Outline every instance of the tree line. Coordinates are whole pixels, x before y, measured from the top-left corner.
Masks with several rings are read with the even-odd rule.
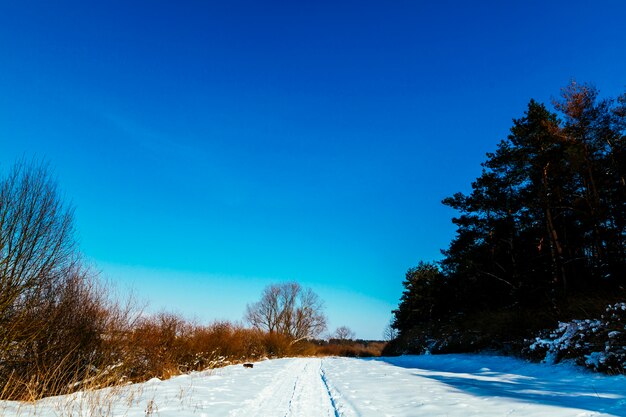
[[[531,99],[522,117],[514,120],[508,137],[500,142],[493,153],[488,153],[480,176],[473,181],[469,194],[457,193],[442,201],[459,213],[453,220],[458,230],[440,262],[422,262],[407,272],[399,307],[393,312],[393,327],[399,331],[398,339],[389,346],[388,352],[433,350],[442,351],[472,350],[492,346],[518,349],[523,339],[539,329],[555,325],[558,320],[567,320],[583,313],[595,313],[612,301],[624,297],[626,278],[626,94],[613,98],[601,98],[593,85],[571,82],[553,103],[553,109]]]

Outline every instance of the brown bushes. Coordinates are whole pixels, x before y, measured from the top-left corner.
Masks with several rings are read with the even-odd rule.
[[[268,333],[227,322],[218,322],[205,326],[190,322],[175,314],[165,313],[137,318],[131,307],[122,308],[108,300],[106,288],[98,284],[95,278],[86,272],[76,271],[69,275],[61,288],[57,288],[46,303],[22,316],[20,323],[15,325],[14,342],[0,355],[0,399],[35,400],[46,396],[64,394],[83,389],[96,388],[123,383],[144,381],[155,377],[163,379],[182,373],[264,358],[320,354],[316,345],[305,341],[295,343],[287,336],[276,333]],[[334,351],[327,354],[343,354]],[[365,356],[359,353],[352,356]]]
[[[225,322],[204,326],[189,322],[174,314],[162,313],[152,317],[141,316],[130,301],[123,306],[113,302],[108,289],[81,261],[73,235],[72,210],[61,203],[56,192],[56,185],[43,165],[18,163],[6,178],[0,178],[0,399],[35,400],[47,396],[153,378],[165,378],[184,372],[215,367],[230,363],[268,357],[325,354],[316,345],[302,340],[295,344],[294,339],[302,339],[305,335],[286,331],[265,332]],[[370,346],[342,346],[340,350],[329,345],[324,347],[328,354],[342,354],[354,356],[377,354],[377,348]],[[314,293],[305,290],[302,302],[310,308],[322,306]],[[316,331],[321,330],[325,318],[317,313],[314,322]],[[290,283],[295,298],[300,288]]]
[[[187,322],[179,316],[166,313],[162,313],[154,317],[142,319],[128,334],[128,345],[123,348],[128,351],[127,360],[124,366],[128,377],[134,381],[146,380],[153,377],[166,378],[180,373],[217,367],[227,364],[268,357],[277,357],[289,355],[296,351],[297,345],[292,345],[287,337],[275,333],[271,334],[227,322],[216,322],[208,326],[203,326]]]
[[[70,392],[80,387],[82,381],[88,381],[102,385],[111,383],[104,381],[110,379],[109,373],[103,374],[104,370],[113,365],[106,338],[108,330],[117,317],[116,310],[103,296],[103,290],[88,272],[75,267],[34,305],[16,315],[11,327],[4,329],[4,335],[9,341],[0,352],[0,398],[38,399],[44,396]]]
[[[190,322],[175,314],[162,313],[149,317],[137,317],[131,304],[122,307],[109,301],[106,288],[97,282],[94,276],[85,271],[74,270],[40,307],[21,315],[21,321],[15,324],[14,342],[0,354],[0,399],[35,400],[46,396],[70,393],[77,390],[101,387],[130,382],[141,382],[155,377],[165,379],[178,374],[269,357],[329,355],[363,357],[380,355],[383,343],[342,341],[333,343],[300,341],[296,343],[289,337],[275,332],[269,333],[224,321],[205,326]]]
[[[333,356],[356,357],[375,357],[380,356],[386,344],[385,342],[375,341],[365,341],[359,340],[355,341],[335,340],[331,339],[328,343],[324,343],[317,346],[316,351],[316,355],[321,356]]]

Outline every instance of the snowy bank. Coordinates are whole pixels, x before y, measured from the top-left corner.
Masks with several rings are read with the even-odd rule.
[[[626,416],[626,378],[622,376],[613,377],[590,373],[574,366],[534,364],[508,357],[481,355],[428,355],[369,359],[341,358],[296,358],[269,360],[256,363],[253,370],[234,365],[208,372],[198,372],[164,381],[155,380],[121,388],[47,399],[34,404],[22,404],[15,402],[0,402],[0,413],[4,416],[113,416],[144,417],[152,415],[162,417],[257,416],[364,417],[395,416],[544,416]]]

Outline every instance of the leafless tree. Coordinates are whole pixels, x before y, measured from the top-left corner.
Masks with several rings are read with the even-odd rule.
[[[388,341],[394,340],[394,339],[398,337],[398,331],[393,326],[392,328],[393,320],[392,318],[390,321],[385,327],[383,331],[383,340]]]
[[[74,237],[72,209],[63,202],[45,164],[19,162],[0,177],[0,399],[35,399],[43,396],[63,394],[82,387],[81,383],[91,381],[94,385],[103,386],[120,380],[123,363],[131,356],[126,339],[137,317],[131,298],[125,306],[111,299],[107,287],[91,269],[82,262]]]
[[[73,231],[73,210],[62,203],[58,195],[56,184],[51,178],[45,164],[17,162],[5,178],[0,178],[0,330],[0,350],[8,342],[6,330],[15,328],[22,312],[35,310],[49,297],[59,280],[64,278],[74,266],[76,258],[75,241]]]
[[[334,335],[333,333],[333,338],[336,339],[343,341],[354,340],[355,336],[356,336],[355,332],[350,329],[349,327],[345,326],[341,326],[336,329]]]
[[[245,317],[246,321],[256,328],[272,333],[276,332],[292,338],[294,342],[309,338],[314,338],[326,329],[326,317],[323,313],[323,301],[309,288],[304,289],[296,281],[266,286],[259,301],[247,306]]]

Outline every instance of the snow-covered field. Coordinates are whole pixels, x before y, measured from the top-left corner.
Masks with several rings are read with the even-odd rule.
[[[566,365],[555,366],[532,364],[510,358],[482,355],[439,355],[367,359],[331,358],[297,358],[270,360],[256,363],[253,369],[246,369],[239,365],[177,377],[166,381],[153,380],[146,383],[66,397],[50,398],[33,405],[13,402],[0,402],[0,415],[5,416],[163,416],[181,417],[192,416],[309,416],[313,417],[366,416],[551,416],[626,416],[626,377],[610,377],[594,374]]]

